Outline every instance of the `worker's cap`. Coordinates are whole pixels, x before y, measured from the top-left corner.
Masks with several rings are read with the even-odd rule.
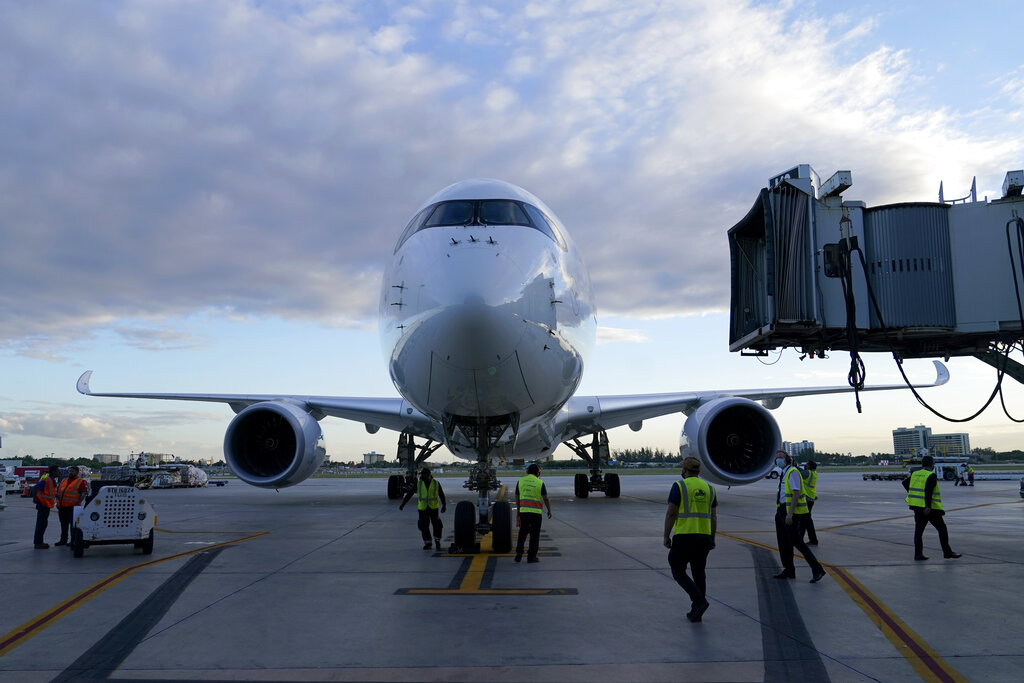
[[[816,462],[812,460],[811,460],[807,462],[807,467],[812,470],[816,470],[817,466]]]
[[[429,468],[424,467],[421,471],[421,476],[431,474],[431,472]]]
[[[688,472],[699,473],[701,468],[701,463],[699,459],[693,456],[688,456],[682,461],[681,465],[684,470]]]
[[[934,462],[933,456],[930,455],[926,455],[922,457],[921,463],[923,467],[927,468],[933,466]]]
[[[532,463],[527,467],[527,471],[529,474],[538,475],[540,472],[540,467],[536,463]]]

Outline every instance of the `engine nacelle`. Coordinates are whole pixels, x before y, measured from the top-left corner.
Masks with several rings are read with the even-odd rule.
[[[744,398],[731,397],[712,400],[702,405],[688,417],[682,429],[680,451],[682,457],[695,456],[702,462],[701,477],[713,483],[730,486],[748,484],[763,478],[772,467],[775,455],[781,446],[781,434],[775,418],[760,404]]]
[[[224,442],[224,451],[227,463],[236,476],[250,485],[266,488],[281,488],[291,486],[305,480],[319,468],[325,456],[320,425],[313,417],[298,405],[284,401],[267,401],[254,404],[239,412],[228,426]]]

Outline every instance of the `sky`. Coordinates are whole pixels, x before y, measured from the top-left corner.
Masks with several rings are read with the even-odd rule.
[[[225,406],[88,398],[75,393],[76,378],[91,368],[93,390],[394,396],[375,329],[381,275],[404,224],[426,197],[461,178],[494,177],[520,185],[545,200],[571,232],[592,274],[600,338],[579,392],[597,394],[845,384],[848,354],[804,360],[792,349],[759,360],[728,352],[729,260],[726,232],[746,214],[769,177],[798,163],[810,163],[824,179],[840,168],[852,170],[854,186],[843,195],[872,205],[936,199],[940,180],[948,197],[965,195],[976,176],[979,196],[998,197],[1005,171],[1024,167],[1024,59],[1016,48],[1023,11],[1017,3],[881,2],[604,1],[474,2],[58,2],[0,3],[0,341],[0,459],[152,451],[193,459],[219,459],[230,410]],[[890,452],[892,429],[924,423],[939,433],[967,431],[974,447],[1024,448],[1018,427],[995,405],[970,423],[946,422],[919,405],[906,391],[863,395],[859,415],[851,395],[787,400],[775,413],[787,441],[809,440],[828,452]],[[971,415],[991,393],[995,371],[973,359],[950,360],[951,383],[924,396],[951,418]],[[328,418],[321,423],[332,460],[357,460],[368,451],[394,455],[397,435]],[[608,434],[613,448],[677,448],[684,415],[674,415]],[[900,382],[891,357],[867,354],[868,384]],[[912,380],[927,382],[934,376],[929,360],[907,361]],[[1009,412],[1024,417],[1024,390],[1008,381]]]

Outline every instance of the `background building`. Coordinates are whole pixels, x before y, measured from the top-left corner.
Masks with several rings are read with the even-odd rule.
[[[371,453],[363,453],[363,463],[366,465],[372,465],[380,463],[384,461],[385,457],[383,454],[379,454],[374,451],[369,452]]]
[[[923,425],[918,425],[912,428],[899,428],[892,431],[894,454],[898,456],[915,456],[923,454],[925,450],[934,455],[947,456],[955,456],[966,455],[970,453],[969,437],[968,433],[933,434],[930,428]]]
[[[810,452],[814,452],[815,448],[815,443],[805,440],[798,442],[782,441],[782,450],[794,458],[800,457],[805,451]]]

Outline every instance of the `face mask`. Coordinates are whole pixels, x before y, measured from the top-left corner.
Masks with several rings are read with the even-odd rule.
[[[785,460],[782,458],[776,458],[775,462],[777,466],[781,467],[785,465]]]

